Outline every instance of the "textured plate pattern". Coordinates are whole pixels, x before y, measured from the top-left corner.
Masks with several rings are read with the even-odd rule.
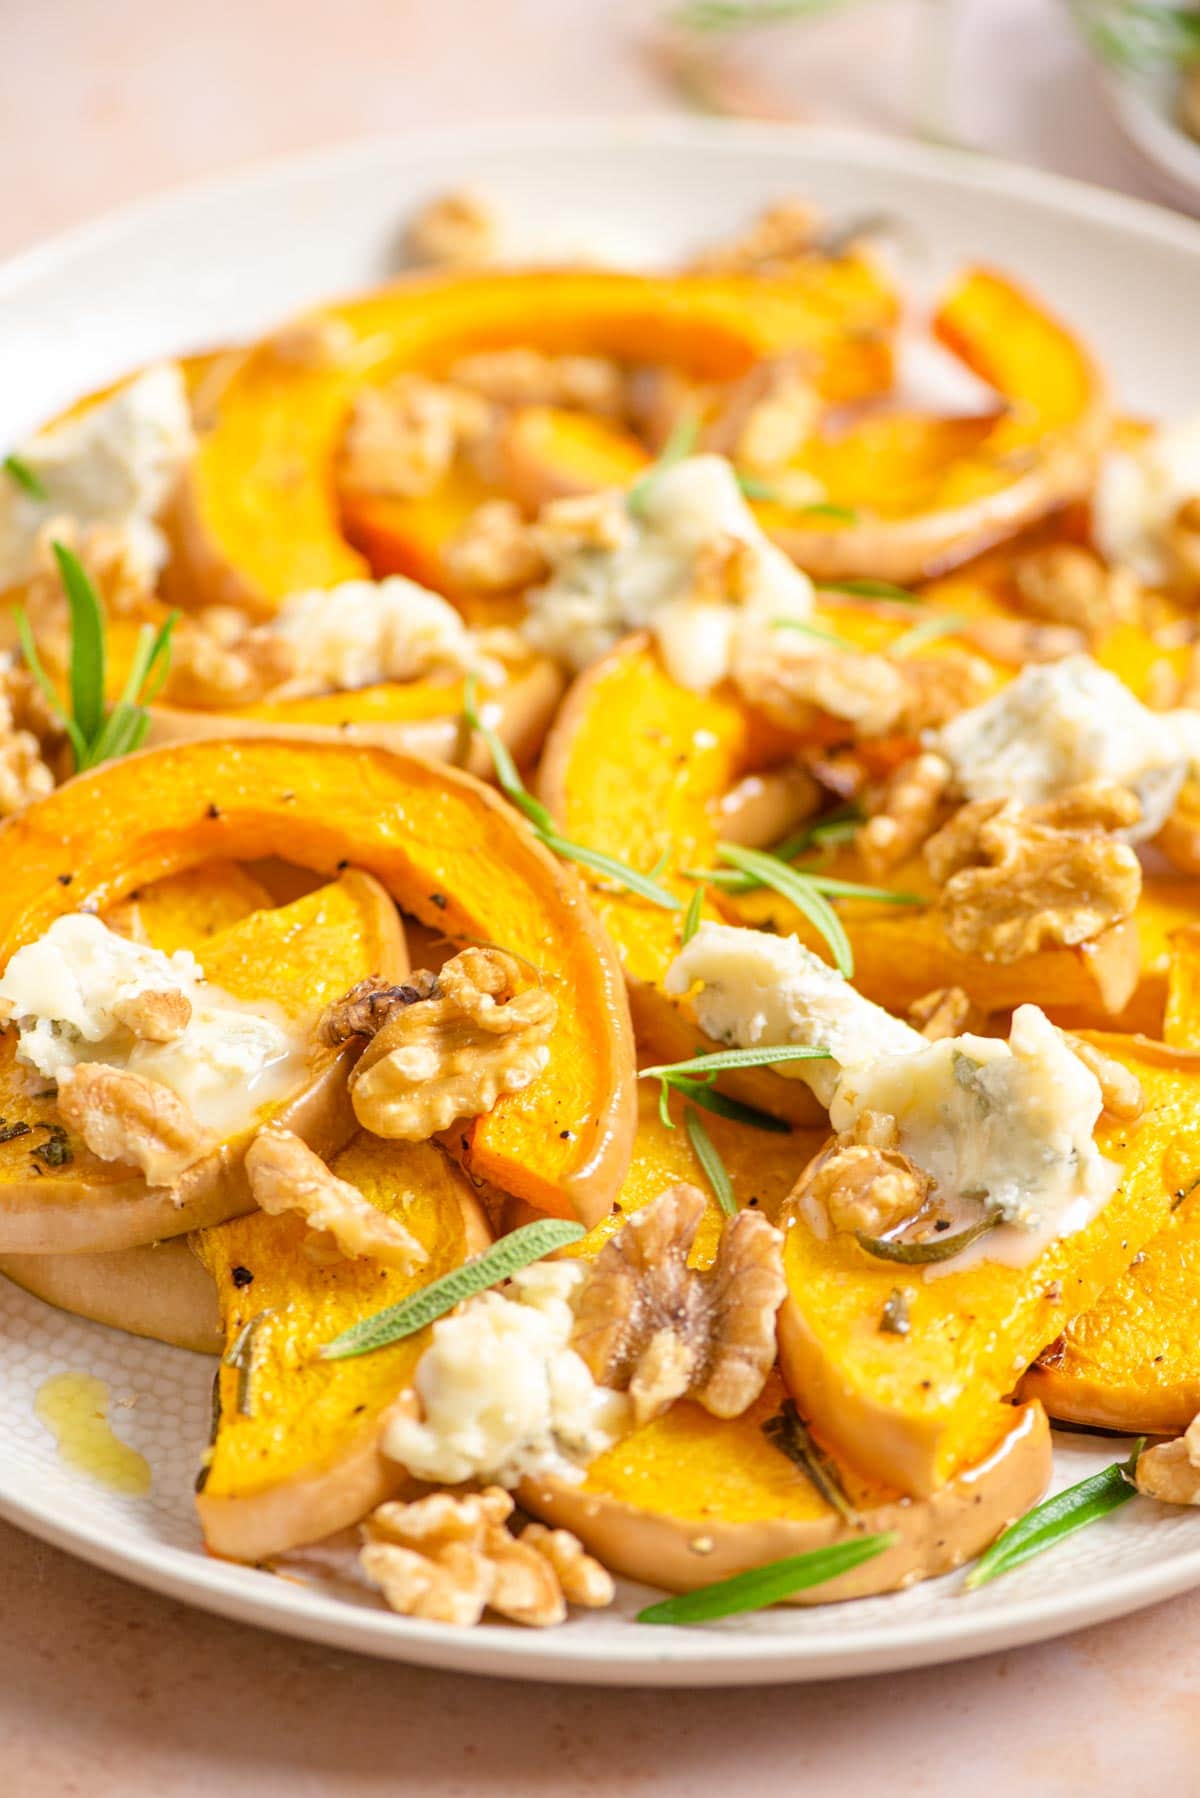
[[[153,354],[222,340],[265,324],[324,294],[379,279],[392,271],[399,224],[413,200],[482,175],[543,258],[578,251],[584,198],[596,242],[622,260],[655,261],[732,225],[768,198],[805,191],[843,215],[878,209],[903,218],[922,251],[918,277],[930,283],[964,255],[993,261],[1038,283],[1068,317],[1086,325],[1130,406],[1166,414],[1200,405],[1200,367],[1191,351],[1200,302],[1200,231],[1183,221],[1070,183],[880,140],[770,128],[580,125],[475,132],[364,146],[280,165],[128,212],[0,269],[0,444],[6,445],[60,402]],[[117,1572],[228,1615],[353,1649],[468,1671],[606,1684],[712,1684],[826,1677],[937,1662],[1048,1636],[1200,1584],[1200,1514],[1166,1512],[1142,1500],[1006,1579],[964,1598],[959,1575],[892,1597],[806,1611],[780,1611],[690,1631],[638,1628],[628,1620],[647,1595],[627,1585],[614,1612],[580,1616],[545,1634],[497,1626],[462,1632],[395,1618],[378,1608],[205,1557],[192,1510],[192,1481],[208,1428],[211,1363],[62,1316],[0,1280],[0,1514]],[[120,1498],[65,1466],[33,1407],[42,1380],[60,1371],[92,1372],[110,1385],[114,1428],[149,1460],[154,1484],[145,1499]],[[1083,1436],[1060,1438],[1055,1483],[1065,1485],[1113,1459],[1120,1445]]]

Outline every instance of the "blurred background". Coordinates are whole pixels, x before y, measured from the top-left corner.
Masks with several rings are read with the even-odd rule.
[[[0,145],[7,174],[0,217],[0,255],[121,202],[247,161],[361,136],[485,118],[702,110],[929,135],[1200,210],[1200,147],[1178,130],[1185,64],[1200,55],[1200,8],[1117,0],[223,0],[221,0],[0,0]]]

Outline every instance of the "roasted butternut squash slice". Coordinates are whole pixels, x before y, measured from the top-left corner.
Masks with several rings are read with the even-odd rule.
[[[859,1520],[847,1524],[800,1471],[763,1435],[763,1425],[778,1410],[786,1391],[774,1375],[756,1404],[737,1420],[721,1421],[686,1400],[638,1430],[591,1464],[581,1485],[554,1480],[524,1481],[519,1496],[524,1507],[554,1526],[569,1528],[611,1571],[677,1593],[783,1558],[827,1546],[867,1532],[895,1532],[896,1544],[856,1570],[788,1600],[799,1605],[835,1602],[890,1591],[950,1571],[980,1553],[1006,1525],[1036,1502],[1050,1478],[1051,1442],[1044,1412],[1036,1405],[996,1408],[997,1434],[975,1463],[958,1471],[936,1492],[918,1501],[838,1460],[838,1473]]]
[[[632,361],[667,362],[707,380],[738,376],[760,356],[787,348],[808,349],[830,398],[846,399],[884,390],[891,380],[890,334],[898,312],[895,297],[869,265],[849,259],[776,282],[737,277],[648,277],[592,271],[467,274],[413,278],[311,315],[313,328],[333,327],[346,343],[332,358],[283,356],[274,338],[249,353],[227,382],[180,494],[173,530],[172,596],[186,604],[230,603],[268,614],[287,594],[363,576],[365,560],[347,541],[333,487],[334,458],[352,396],[366,382],[383,382],[407,368],[438,374],[468,351],[523,344],[554,352],[594,352]]]
[[[906,583],[956,565],[1085,494],[1110,427],[1102,377],[1084,347],[1034,299],[1008,280],[986,269],[969,270],[944,300],[933,320],[935,336],[1010,404],[975,431],[975,420],[866,420],[831,441],[819,438],[800,456],[800,466],[823,482],[829,500],[852,508],[857,515],[846,523],[808,522],[774,503],[759,507],[760,521],[803,567],[825,578],[859,574]]]
[[[112,928],[169,954],[185,947],[201,958],[211,937],[255,911],[271,908],[274,902],[271,893],[248,869],[231,861],[212,861],[150,883],[104,913],[104,921]]]
[[[568,837],[643,869],[658,868],[658,882],[677,894],[684,908],[694,889],[682,870],[712,865],[720,830],[719,801],[746,768],[769,758],[770,733],[730,693],[696,694],[673,683],[644,635],[628,639],[574,682],[547,738],[539,773],[539,792]],[[620,953],[638,1035],[669,1061],[693,1055],[704,1038],[662,990],[661,982],[681,945],[682,913],[656,907],[600,878],[589,878],[592,903]],[[723,1089],[794,1121],[814,1122],[818,1115],[806,1090],[768,1070],[745,1070],[722,1079]]]
[[[306,1251],[307,1228],[297,1216],[256,1213],[205,1232],[195,1240],[196,1252],[216,1283],[227,1344],[243,1344],[242,1368],[223,1365],[219,1373],[218,1419],[196,1503],[207,1544],[215,1554],[255,1562],[351,1525],[407,1481],[403,1468],[384,1459],[378,1444],[385,1412],[407,1386],[430,1337],[428,1330],[366,1357],[322,1361],[317,1350],[341,1331],[457,1267],[491,1240],[469,1182],[437,1145],[383,1142],[360,1132],[331,1163],[332,1169],[421,1241],[429,1261],[411,1276],[366,1260],[318,1263]]]
[[[450,938],[493,941],[533,962],[552,985],[559,1004],[548,1069],[525,1091],[504,1096],[490,1113],[468,1124],[461,1133],[470,1172],[541,1207],[594,1222],[609,1209],[627,1165],[634,1120],[632,1035],[616,955],[588,909],[582,883],[545,851],[518,817],[492,791],[462,772],[377,749],[261,740],[250,742],[199,741],[125,758],[71,782],[0,829],[12,877],[0,898],[0,963],[67,909],[115,903],[147,882],[212,859],[272,856],[329,873],[352,860],[376,876],[405,910]]]
[[[1087,1311],[1167,1222],[1176,1193],[1200,1176],[1194,1121],[1200,1094],[1200,1056],[1150,1041],[1097,1034],[1091,1039],[1138,1075],[1147,1109],[1133,1125],[1102,1119],[1096,1141],[1124,1170],[1122,1184],[1088,1227],[1053,1243],[1026,1268],[983,1260],[958,1272],[935,1268],[932,1279],[871,1257],[844,1233],[819,1241],[800,1214],[786,1233],[785,1258],[789,1288],[780,1319],[781,1365],[801,1410],[829,1442],[859,1468],[918,1497],[938,1491],[959,1467],[978,1457],[993,1434],[1000,1404],[1032,1360],[1073,1318]],[[878,1329],[884,1305],[897,1285],[909,1291],[910,1331],[901,1337]]]
[[[1172,1435],[1182,1433],[1200,1410],[1200,1189],[1181,1171],[1169,1221],[1090,1309],[1074,1319],[1025,1375],[1021,1394],[1039,1398],[1053,1416],[1067,1422],[1137,1433]],[[1165,1033],[1168,1043],[1183,1051],[1200,1050],[1200,929],[1193,925],[1179,932],[1171,962]]]
[[[251,1207],[242,1167],[243,1154],[258,1124],[269,1114],[323,1154],[339,1146],[355,1128],[344,1084],[355,1053],[313,1045],[296,1074],[295,1088],[263,1109],[250,1124],[185,1170],[172,1185],[150,1187],[136,1167],[97,1158],[72,1134],[65,1138],[70,1158],[49,1160],[37,1152],[61,1126],[54,1090],[38,1091],[38,1077],[16,1059],[16,1031],[0,1035],[0,1115],[29,1124],[31,1130],[0,1144],[0,1253],[100,1252],[134,1247],[223,1220]],[[243,1001],[269,1000],[308,1033],[325,1005],[370,973],[398,979],[408,966],[395,907],[376,880],[354,871],[286,907],[254,912],[208,939],[201,963],[211,982]]]
[[[31,1294],[63,1311],[136,1335],[204,1354],[219,1355],[223,1345],[217,1290],[212,1277],[192,1251],[187,1238],[179,1237],[156,1244],[99,1254],[0,1254],[0,1273]]]
[[[358,690],[297,699],[261,702],[253,706],[205,711],[156,704],[151,710],[150,746],[203,738],[268,737],[318,742],[329,741],[394,749],[462,765],[481,775],[491,771],[490,756],[463,728],[464,683],[424,680],[403,683],[386,683]],[[511,679],[502,687],[483,695],[493,726],[519,762],[528,762],[541,745],[564,685],[556,666],[543,657],[530,657],[513,668]]]

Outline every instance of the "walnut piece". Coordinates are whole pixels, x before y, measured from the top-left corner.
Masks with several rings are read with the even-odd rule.
[[[558,1010],[553,994],[535,985],[519,990],[521,970],[516,959],[497,949],[471,947],[444,964],[428,997],[397,1007],[371,1041],[350,1076],[349,1089],[355,1114],[362,1127],[384,1138],[414,1141],[425,1140],[457,1119],[488,1113],[502,1094],[523,1090],[543,1071],[550,1057],[549,1040]]]
[[[626,412],[626,378],[620,365],[608,357],[573,354],[551,355],[526,346],[479,352],[460,359],[449,368],[449,382],[468,389],[495,404],[506,407],[545,406],[581,411],[601,417],[621,418]]]
[[[871,805],[872,814],[856,833],[855,844],[869,873],[877,880],[908,859],[927,839],[935,827],[952,780],[952,769],[943,756],[925,751],[897,766]]]
[[[933,1180],[896,1147],[898,1132],[895,1118],[866,1110],[857,1120],[853,1131],[840,1135],[807,1165],[791,1195],[793,1199],[810,1199],[825,1210],[834,1231],[852,1233],[861,1231],[876,1237],[914,1218],[926,1204]]]
[[[1069,1048],[1097,1079],[1101,1088],[1104,1110],[1111,1116],[1124,1121],[1132,1121],[1140,1117],[1145,1108],[1145,1098],[1141,1083],[1129,1068],[1106,1054],[1096,1045],[1065,1030],[1062,1037]]]
[[[297,663],[296,645],[280,633],[264,627],[252,627],[239,615],[240,630],[234,635],[222,608],[211,621],[202,615],[196,622],[182,621],[175,630],[166,696],[171,703],[184,708],[216,709],[254,704],[276,692],[295,675]]]
[[[716,1258],[708,1273],[689,1268],[686,1260],[707,1205],[704,1195],[694,1186],[682,1182],[667,1189],[654,1202],[633,1214],[602,1249],[578,1298],[572,1343],[598,1383],[630,1393],[638,1424],[662,1413],[677,1399],[688,1395],[717,1417],[739,1416],[761,1392],[776,1355],[775,1318],[785,1293],[781,1234],[758,1212],[746,1209],[724,1223]]]
[[[436,197],[416,212],[408,226],[404,245],[410,260],[424,266],[470,266],[488,261],[496,254],[499,236],[497,219],[492,209],[480,195],[468,189],[459,189]]]
[[[1107,833],[1135,822],[1141,811],[1136,797],[1125,789],[1099,782],[1080,785],[1054,800],[1028,807],[1011,800],[981,800],[964,805],[925,846],[926,863],[942,890],[939,903],[948,938],[957,950],[1007,964],[1049,945],[1074,945],[1089,941],[1134,913],[1141,889],[1141,867],[1133,850]]]
[[[797,199],[788,199],[764,209],[745,230],[727,242],[719,244],[697,257],[690,266],[692,272],[719,274],[727,273],[774,274],[797,260],[811,256],[819,242],[819,216],[811,204]]]
[[[317,1031],[318,1040],[328,1046],[338,1046],[354,1036],[374,1037],[397,1009],[435,995],[437,987],[437,975],[422,969],[404,983],[392,984],[378,976],[367,976],[341,998],[327,1006],[318,1022]]]
[[[1137,1460],[1134,1482],[1139,1492],[1163,1502],[1184,1505],[1200,1505],[1200,1419],[1195,1417],[1182,1437],[1145,1449]]]
[[[349,491],[412,498],[426,497],[441,482],[460,453],[480,445],[492,427],[493,408],[475,392],[411,372],[400,376],[384,387],[365,387],[355,399],[338,458],[338,476],[341,486]]]
[[[893,658],[881,653],[838,651],[789,654],[779,645],[771,661],[745,670],[737,677],[749,700],[786,728],[806,730],[815,711],[845,722],[859,737],[872,738],[899,733],[913,735],[938,726],[987,695],[993,683],[987,664],[966,653],[950,652],[934,657]]]
[[[322,370],[338,366],[352,354],[356,341],[353,329],[345,320],[320,317],[295,321],[277,330],[267,341],[265,346],[276,360],[297,369]]]
[[[338,1178],[300,1138],[278,1126],[261,1128],[246,1155],[245,1166],[251,1192],[260,1209],[275,1216],[292,1210],[300,1214],[312,1231],[330,1237],[337,1250],[348,1259],[367,1259],[408,1273],[428,1260],[425,1249],[398,1220],[372,1205],[356,1187]]]
[[[1012,574],[1017,603],[1036,618],[1075,629],[1091,640],[1118,623],[1137,618],[1141,596],[1139,584],[1127,569],[1108,570],[1095,554],[1079,545],[1051,544],[1029,551],[1016,562]]]
[[[67,1127],[81,1136],[89,1150],[101,1160],[126,1163],[139,1168],[151,1186],[170,1184],[214,1145],[215,1138],[199,1125],[184,1102],[165,1085],[99,1062],[81,1063],[59,1077],[58,1110]]]
[[[478,1493],[436,1492],[410,1503],[388,1502],[366,1520],[360,1560],[366,1576],[381,1589],[390,1607],[402,1614],[467,1626],[478,1624],[486,1610],[533,1628],[551,1626],[565,1620],[568,1602],[599,1609],[611,1603],[615,1592],[611,1577],[571,1533],[531,1523],[516,1537],[506,1527],[513,1510],[513,1498],[499,1487],[489,1487]]]
[[[455,584],[485,592],[512,591],[541,581],[549,570],[535,527],[526,521],[518,506],[512,501],[499,499],[486,502],[473,511],[460,532],[447,543],[443,552],[445,568]]]
[[[1032,622],[1026,619],[996,615],[972,618],[964,624],[961,635],[982,655],[1019,670],[1031,662],[1049,662],[1087,650],[1087,637],[1075,627]]]
[[[968,1032],[979,1034],[986,1019],[962,987],[952,986],[932,990],[915,1001],[908,1009],[908,1022],[929,1041],[944,1040]]]
[[[192,1007],[187,995],[177,990],[141,991],[113,1004],[113,1016],[139,1040],[161,1043],[177,1040],[186,1030],[192,1016]]]
[[[1193,605],[1200,600],[1200,496],[1193,496],[1184,500],[1175,511],[1165,534],[1165,545],[1172,564],[1171,590],[1177,598]]]

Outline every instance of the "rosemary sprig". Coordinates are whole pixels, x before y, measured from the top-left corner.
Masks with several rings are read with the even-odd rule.
[[[319,1358],[331,1361],[378,1351],[408,1337],[450,1312],[456,1305],[484,1291],[562,1246],[579,1240],[586,1232],[579,1223],[547,1217],[514,1230],[476,1257],[395,1304],[348,1328],[321,1348]]]
[[[925,906],[931,902],[926,897],[902,890],[881,888],[861,883],[847,881],[812,870],[800,868],[792,871],[811,883],[817,891],[829,897],[850,898],[884,904]],[[748,876],[734,869],[684,869],[685,877],[715,885],[725,891],[739,894],[761,889],[765,883],[762,879]],[[788,858],[781,852],[770,852],[774,859],[786,862]]]
[[[732,844],[719,844],[718,853],[739,872],[752,875],[793,904],[820,935],[832,953],[835,966],[848,979],[854,972],[854,958],[851,944],[840,919],[827,898],[816,883],[816,877],[803,873],[768,853]]]
[[[894,640],[890,646],[889,653],[902,655],[911,654],[928,644],[948,636],[959,634],[971,624],[965,616],[947,613],[932,616],[907,630]]]
[[[958,1232],[936,1236],[917,1241],[873,1236],[863,1231],[855,1231],[855,1237],[860,1247],[873,1258],[904,1265],[921,1265],[936,1264],[952,1259],[999,1225],[1003,1220],[999,1210],[988,1209],[978,1222]]]
[[[527,818],[543,845],[561,858],[587,867],[666,910],[679,911],[681,902],[652,878],[601,852],[560,835],[550,812],[526,787],[507,747],[493,729],[484,723],[478,708],[476,681],[473,676],[467,683],[462,716],[467,726],[477,733],[489,751],[499,786],[509,801]]]
[[[237,1370],[236,1411],[241,1416],[254,1416],[253,1380],[255,1371],[257,1338],[262,1325],[275,1312],[273,1307],[256,1314],[247,1321],[222,1357],[222,1365]],[[219,1391],[214,1393],[214,1407],[219,1406]]]
[[[738,1209],[729,1173],[699,1113],[691,1104],[685,1106],[684,1121],[689,1143],[706,1176],[721,1211],[728,1216],[736,1215]]]
[[[1134,1482],[1137,1461],[1146,1440],[1139,1437],[1126,1461],[1114,1463],[1037,1505],[1004,1531],[967,1574],[965,1588],[973,1590],[1008,1572],[1132,1499],[1137,1494]]]
[[[42,665],[25,609],[17,608],[15,621],[25,661],[71,743],[76,773],[135,750],[144,742],[150,723],[147,707],[160,689],[169,669],[171,638],[179,614],[173,611],[157,630],[148,624],[141,627],[125,684],[115,706],[107,710],[105,699],[106,653],[105,618],[101,602],[86,570],[72,551],[56,540],[52,545],[68,603],[71,631],[69,670],[70,712],[64,711],[56,689]]]
[[[772,621],[773,628],[794,630],[824,642],[843,651],[858,653],[858,647],[847,638],[828,628],[814,624],[806,620],[789,617],[778,617]]]
[[[744,497],[753,501],[765,502],[781,504],[781,497],[777,489],[771,483],[752,473],[735,468],[734,473],[740,490]]]
[[[49,495],[41,479],[29,465],[15,453],[9,453],[3,460],[3,469],[28,496],[36,501],[43,502],[47,500]]]
[[[651,1605],[636,1615],[636,1622],[651,1624],[698,1624],[737,1614],[755,1611],[784,1600],[799,1591],[824,1583],[848,1572],[892,1547],[898,1538],[891,1532],[864,1536],[777,1561]]]
[[[659,1108],[662,1119],[668,1127],[674,1127],[669,1111],[670,1092],[677,1092],[689,1102],[714,1114],[768,1133],[788,1134],[791,1126],[782,1119],[724,1094],[711,1084],[715,1076],[710,1076],[705,1080],[694,1079],[682,1074],[668,1074],[660,1083]]]
[[[764,1436],[806,1476],[820,1496],[847,1524],[858,1525],[860,1515],[849,1499],[836,1464],[816,1443],[801,1418],[793,1401],[789,1399],[784,1401],[779,1412],[762,1425]]]
[[[638,519],[644,518],[647,501],[656,483],[664,472],[693,453],[700,435],[700,420],[697,414],[688,413],[677,419],[658,457],[629,489],[626,495],[626,507],[631,516]]]
[[[888,581],[868,578],[848,577],[819,580],[815,583],[819,591],[832,592],[863,599],[885,599],[909,604],[916,603],[917,596],[909,589]]]
[[[693,892],[684,916],[681,933],[681,941],[685,945],[692,940],[700,926],[704,899],[704,894],[702,886],[697,886]]]
[[[798,513],[805,517],[852,525],[859,521],[861,513],[855,508],[830,502],[813,502],[797,508]]]
[[[854,4],[856,0],[686,0],[673,14],[673,22],[685,29],[701,32],[712,32],[769,26],[797,20],[812,19]]]

